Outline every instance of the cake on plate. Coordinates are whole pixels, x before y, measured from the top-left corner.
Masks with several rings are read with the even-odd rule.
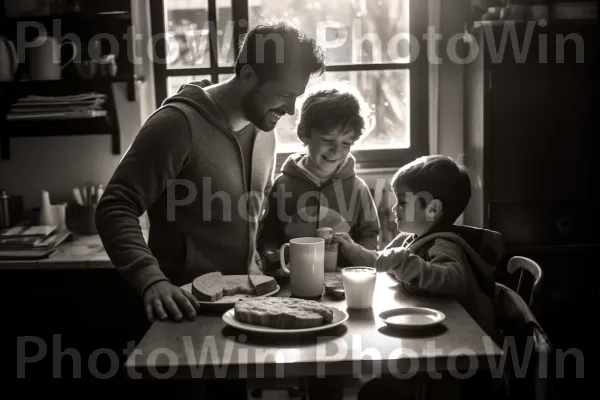
[[[317,301],[293,298],[273,297],[263,297],[242,300],[235,303],[234,310],[234,317],[241,322],[267,327],[283,329],[301,329],[321,326],[332,322],[334,315],[332,308]]]

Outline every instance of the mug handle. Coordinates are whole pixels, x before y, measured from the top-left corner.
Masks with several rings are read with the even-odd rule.
[[[284,250],[287,247],[289,247],[289,243],[284,243],[280,248],[280,265],[283,270],[287,273],[289,274],[291,273],[288,267],[285,263]]]
[[[9,75],[11,75],[14,77],[18,69],[19,65],[18,53],[14,44],[11,40],[6,40],[6,42],[8,46],[9,57],[12,58],[12,62],[9,64],[12,71],[9,71]]]
[[[70,45],[73,49],[71,58],[62,65],[61,66],[61,70],[63,69],[71,63],[74,62],[76,57],[77,57],[78,53],[77,47],[75,43],[71,41],[66,41],[60,44],[61,49],[63,45]]]

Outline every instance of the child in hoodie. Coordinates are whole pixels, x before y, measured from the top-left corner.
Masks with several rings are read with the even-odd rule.
[[[355,159],[350,153],[352,146],[368,132],[369,109],[358,90],[349,83],[332,81],[313,86],[308,90],[303,101],[296,130],[299,139],[306,147],[308,151],[290,155],[283,165],[281,174],[275,180],[269,200],[267,213],[263,219],[257,246],[267,273],[276,273],[279,267],[279,247],[294,237],[316,236],[317,228],[330,227],[335,232],[343,232],[362,248],[372,250],[377,249],[380,226],[375,203],[367,185],[355,173]],[[338,267],[353,265],[351,261],[339,254]]]
[[[471,194],[471,184],[466,169],[448,157],[437,155],[432,155],[419,158],[399,169],[390,181],[397,201],[393,211],[400,234],[381,252],[365,249],[346,235],[337,233],[335,240],[340,243],[341,251],[358,264],[374,266],[380,271],[386,271],[396,277],[406,289],[413,292],[454,297],[491,337],[496,337],[496,329],[494,325],[493,296],[495,286],[494,273],[503,251],[503,241],[500,233],[478,228],[453,224],[468,205]]]
[[[447,157],[438,154],[419,158],[401,168],[393,177],[391,183],[397,201],[393,210],[400,233],[384,250],[376,251],[365,249],[346,235],[340,233],[334,238],[341,245],[341,251],[357,262],[390,273],[409,291],[415,293],[448,296],[456,299],[489,336],[499,343],[500,336],[495,326],[493,299],[495,287],[494,270],[502,255],[503,239],[499,233],[474,227],[455,225],[455,221],[462,214],[470,199],[471,185],[466,169]],[[398,398],[397,393],[393,388],[406,382],[398,383],[390,377],[370,381],[359,391],[359,398]],[[503,383],[496,381],[492,384],[488,377],[472,380],[479,389],[482,381],[486,395],[497,389],[495,385]],[[467,391],[475,390],[473,385],[465,385]]]

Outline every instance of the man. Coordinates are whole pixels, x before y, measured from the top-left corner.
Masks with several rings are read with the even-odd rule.
[[[97,208],[96,223],[99,234],[112,263],[143,298],[146,314],[149,320],[194,318],[198,305],[192,295],[179,288],[205,272],[218,270],[225,274],[259,273],[255,243],[258,221],[274,176],[275,140],[273,130],[281,116],[294,113],[296,98],[303,93],[310,77],[324,72],[324,58],[322,49],[295,26],[283,21],[257,24],[245,35],[235,67],[235,77],[225,82],[214,85],[207,81],[195,82],[182,86],[177,95],[165,100],[160,108],[146,121],[112,177]],[[151,225],[147,246],[142,234],[138,219],[146,210]]]

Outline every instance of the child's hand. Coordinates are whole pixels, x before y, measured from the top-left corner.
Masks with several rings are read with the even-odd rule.
[[[354,242],[348,233],[336,233],[332,240],[340,244],[340,251],[353,265],[370,266],[374,266],[378,252],[369,250]]]
[[[271,264],[275,264],[279,265],[280,261],[280,258],[279,251],[268,251],[265,257],[266,260]]]
[[[350,253],[358,246],[353,240],[348,233],[342,232],[338,232],[333,235],[332,241],[335,242],[339,243],[342,251],[348,253]]]

